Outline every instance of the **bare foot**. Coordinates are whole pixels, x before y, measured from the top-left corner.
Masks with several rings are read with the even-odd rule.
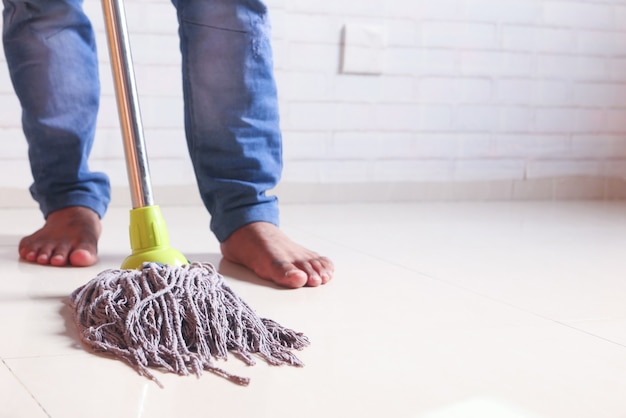
[[[272,281],[281,286],[292,288],[307,286],[315,287],[326,283],[332,278],[334,267],[332,261],[313,252],[293,242],[274,225],[266,222],[256,222],[244,226],[233,233],[221,246],[222,255],[228,260],[245,266],[253,271],[261,278]]]
[[[97,242],[100,236],[101,226],[99,216],[89,208],[75,206],[62,209],[49,214],[43,227],[31,235],[23,238],[19,245],[19,254],[21,258],[29,262],[45,265],[61,266],[70,265],[82,267],[93,265],[97,260]]]

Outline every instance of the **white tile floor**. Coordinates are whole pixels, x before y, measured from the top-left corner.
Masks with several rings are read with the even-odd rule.
[[[85,353],[80,347],[63,299],[73,290],[105,268],[116,267],[128,253],[127,209],[113,209],[106,217],[99,264],[90,268],[46,268],[18,262],[15,248],[20,237],[40,225],[36,210],[0,210],[0,417],[108,417],[275,417],[566,418],[626,418],[626,203],[436,203],[283,207],[283,229],[298,241],[334,258],[337,267],[336,280],[323,288],[288,291],[265,285],[243,269],[220,261],[217,244],[205,228],[207,217],[201,208],[163,208],[173,245],[195,260],[218,264],[231,287],[261,314],[307,334],[313,344],[299,354],[306,364],[303,369],[259,365],[247,368],[233,358],[224,367],[252,378],[249,388],[238,387],[209,373],[199,379],[160,374],[165,390],[139,376],[121,362]]]

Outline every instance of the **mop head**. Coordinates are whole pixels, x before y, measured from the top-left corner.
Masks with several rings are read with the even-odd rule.
[[[250,379],[233,375],[215,365],[215,360],[227,360],[229,351],[248,365],[255,365],[254,356],[259,356],[271,365],[303,366],[302,362],[291,352],[309,345],[308,339],[302,334],[286,328],[269,319],[261,318],[224,283],[224,279],[211,264],[196,263],[179,267],[150,263],[139,270],[106,270],[71,294],[70,302],[82,344],[88,349],[98,353],[106,353],[126,362],[140,374],[163,386],[148,368],[153,368],[182,375],[194,374],[199,376],[206,370],[241,385],[247,385]]]

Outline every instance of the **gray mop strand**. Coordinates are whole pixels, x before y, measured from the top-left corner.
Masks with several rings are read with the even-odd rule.
[[[70,301],[81,342],[89,351],[105,353],[124,361],[144,376],[163,386],[147,368],[153,368],[181,375],[201,375],[203,371],[209,371],[240,385],[248,385],[249,378],[236,376],[214,365],[214,360],[227,360],[229,351],[248,365],[255,365],[254,353],[271,365],[286,364],[299,367],[304,364],[291,352],[303,348],[309,344],[308,338],[269,319],[258,317],[254,311],[225,284],[223,278],[210,263],[195,263],[178,267],[147,262],[141,270],[128,270],[112,269],[104,271],[71,294]]]

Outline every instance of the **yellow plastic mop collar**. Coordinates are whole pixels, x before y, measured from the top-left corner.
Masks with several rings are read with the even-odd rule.
[[[132,254],[126,258],[121,267],[124,269],[137,269],[142,267],[145,262],[152,262],[177,266],[181,266],[189,263],[187,259],[180,251],[170,247],[169,236],[159,205],[153,205],[132,209],[130,212],[130,225],[129,229]]]

